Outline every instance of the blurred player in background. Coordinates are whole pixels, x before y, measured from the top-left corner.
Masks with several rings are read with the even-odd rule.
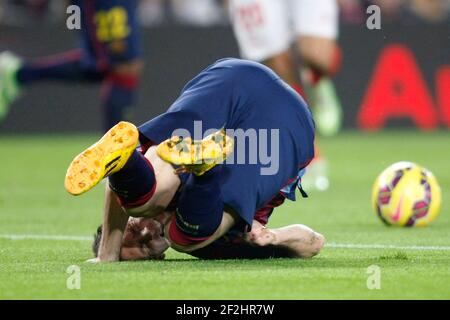
[[[134,102],[139,79],[143,67],[140,57],[140,47],[137,14],[137,0],[72,0],[71,4],[79,6],[81,10],[81,34],[79,48],[72,51],[31,61],[22,60],[14,54],[9,52],[0,53],[0,120],[6,117],[10,105],[19,95],[21,90],[34,83],[44,81],[83,82],[102,83],[102,108],[105,131],[121,120],[126,119],[126,111]]]
[[[317,131],[325,136],[330,136],[335,134],[339,131],[342,120],[342,113],[340,104],[333,85],[329,77],[335,74],[339,69],[341,57],[341,53],[336,41],[338,34],[338,5],[336,0],[229,0],[229,6],[232,22],[241,53],[244,58],[264,63],[275,71],[300,94],[305,97],[304,85],[315,118]],[[311,167],[310,181],[305,183],[320,190],[328,189],[328,179],[326,175],[326,164],[323,158],[317,157]],[[297,67],[296,58],[297,54],[301,59],[302,66],[301,70]]]
[[[222,59],[205,69],[185,86],[180,96],[166,112],[137,128],[130,123],[122,122],[114,127],[98,142],[75,157],[68,169],[65,181],[66,190],[76,196],[88,191],[105,177],[109,177],[109,186],[106,191],[103,230],[98,261],[118,261],[124,232],[129,216],[151,218],[168,209],[175,199],[176,213],[166,226],[165,236],[175,250],[189,252],[205,247],[223,236],[233,227],[242,232],[249,231],[259,215],[267,219],[273,209],[286,199],[295,200],[297,187],[306,196],[301,186],[301,178],[305,168],[314,157],[314,122],[305,101],[270,69],[255,62],[235,59]],[[252,130],[256,132],[277,132],[270,143],[265,139],[242,145],[237,137],[231,137],[225,131],[231,129],[243,133]],[[270,171],[262,170],[268,166],[260,161],[248,161],[251,153],[269,149],[276,161]],[[231,153],[243,161],[222,163]],[[191,137],[204,133],[216,131],[201,140],[193,141]],[[134,150],[139,140],[141,144],[141,151]],[[188,137],[182,138],[181,133],[188,133]],[[200,121],[203,128],[197,127]]]

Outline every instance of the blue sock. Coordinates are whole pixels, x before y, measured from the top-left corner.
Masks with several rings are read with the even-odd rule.
[[[106,94],[103,98],[103,110],[104,128],[105,132],[113,126],[119,122],[126,119],[126,110],[133,104],[135,97],[135,89],[129,89],[113,83],[107,90]]]
[[[18,71],[16,77],[20,85],[27,85],[37,81],[48,80],[73,81],[99,81],[104,78],[104,74],[96,70],[83,67],[81,61],[81,55],[71,52],[50,57],[38,59],[37,61],[30,63],[25,63]]]
[[[222,164],[200,176],[190,175],[182,189],[178,203],[178,208],[176,216],[176,223],[178,228],[185,234],[189,236],[202,238],[210,236],[216,231],[220,224],[222,219],[224,206],[222,196],[220,184]]]
[[[109,178],[109,184],[111,188],[118,196],[123,207],[137,207],[143,205],[152,197],[156,187],[156,182],[154,170],[149,161],[139,152],[135,150],[125,165],[119,172],[112,174]]]

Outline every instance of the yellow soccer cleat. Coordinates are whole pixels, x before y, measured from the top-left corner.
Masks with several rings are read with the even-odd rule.
[[[120,122],[112,128],[96,143],[75,157],[68,168],[65,179],[65,187],[67,191],[73,195],[79,195],[88,191],[100,182],[104,178],[122,169],[137,146],[139,133],[136,127],[132,124],[128,122]]]
[[[159,144],[156,150],[159,157],[169,163],[180,166],[176,173],[189,172],[199,176],[221,163],[233,152],[234,144],[233,138],[227,136],[223,128],[199,141],[193,140],[189,137],[185,138],[178,136],[174,136]]]

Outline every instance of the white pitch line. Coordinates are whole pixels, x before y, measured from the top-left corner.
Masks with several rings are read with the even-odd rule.
[[[341,243],[329,243],[324,246],[328,248],[341,249],[387,249],[406,250],[427,251],[425,250],[444,251],[450,251],[450,246],[419,246],[415,245],[407,246],[398,245],[378,244],[363,244]],[[55,235],[31,234],[0,234],[0,239],[15,240],[46,240],[69,241],[92,241],[93,237],[91,236],[77,236]]]
[[[85,236],[76,236],[54,235],[50,235],[28,234],[0,234],[0,239],[17,240],[52,240],[73,241],[90,241],[94,238],[93,237]]]
[[[328,248],[347,249],[388,249],[407,250],[426,251],[424,250],[446,251],[450,251],[450,246],[419,246],[415,245],[407,246],[397,245],[375,244],[353,244],[333,243],[329,243],[324,246]]]

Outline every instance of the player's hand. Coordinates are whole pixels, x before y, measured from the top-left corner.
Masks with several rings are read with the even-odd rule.
[[[260,223],[255,220],[253,222],[251,231],[245,234],[245,239],[248,243],[259,246],[266,246],[274,243],[276,239],[275,234],[269,229],[264,226]]]
[[[86,263],[90,263],[94,264],[110,262],[118,262],[119,260],[119,258],[114,257],[106,258],[102,258],[104,259],[97,257],[90,259],[86,260]]]

